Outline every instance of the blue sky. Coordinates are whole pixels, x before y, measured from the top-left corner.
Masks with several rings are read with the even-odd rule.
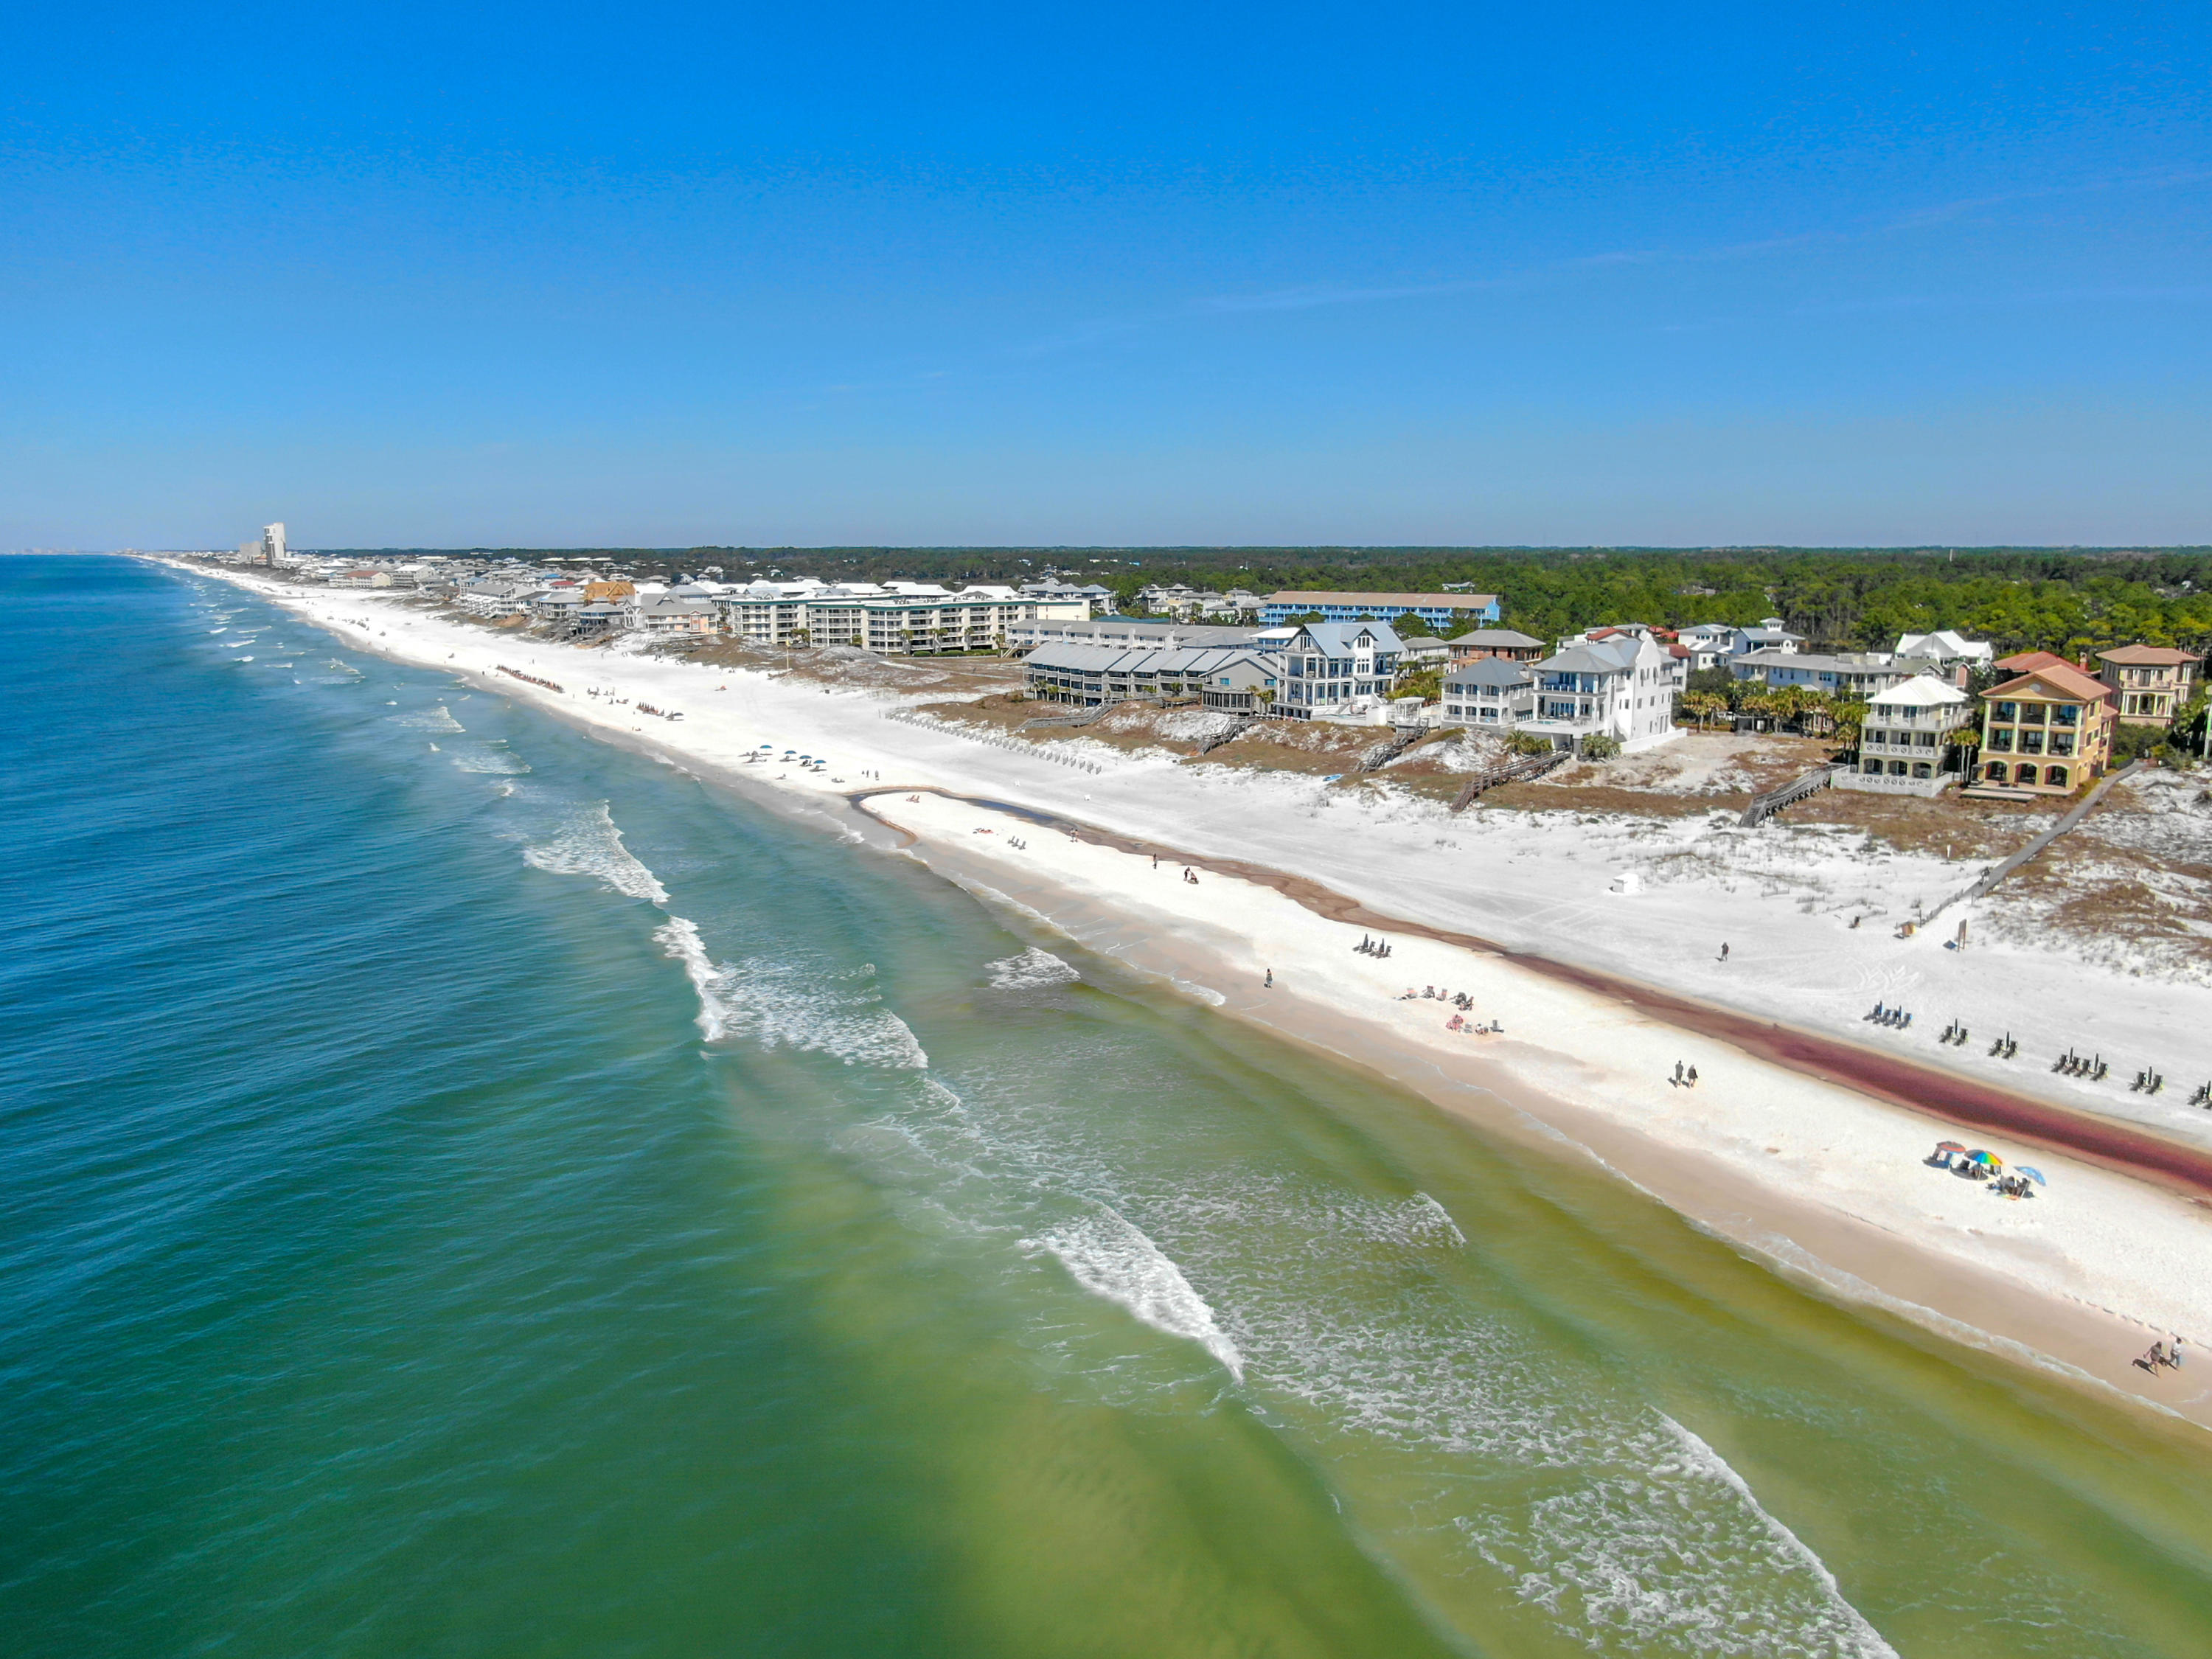
[[[2212,541],[2212,15],[2201,5],[1720,5],[684,7],[647,4],[13,7],[0,35],[0,547],[225,544],[279,516],[307,545],[927,543],[2102,543]]]

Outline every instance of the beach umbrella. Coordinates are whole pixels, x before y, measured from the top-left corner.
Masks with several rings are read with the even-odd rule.
[[[2040,1185],[2048,1185],[2045,1178],[2039,1170],[2029,1166],[2014,1166],[2014,1173],[2029,1178]]]
[[[1963,1144],[1950,1140],[1938,1142],[1936,1150],[1940,1152],[1953,1153],[1963,1153],[1968,1150]]]
[[[1977,1149],[1968,1154],[1968,1161],[1981,1164],[1992,1170],[2001,1170],[2002,1167],[2002,1160],[1986,1151]]]

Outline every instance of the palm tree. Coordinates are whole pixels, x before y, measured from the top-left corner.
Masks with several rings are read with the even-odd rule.
[[[1727,700],[1718,694],[1707,691],[1688,693],[1682,700],[1683,709],[1697,719],[1700,730],[1705,729],[1711,719],[1726,713],[1728,707]]]

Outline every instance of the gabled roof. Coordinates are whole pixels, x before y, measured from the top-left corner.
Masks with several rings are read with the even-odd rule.
[[[1985,642],[1968,641],[1954,630],[1943,629],[1924,634],[1906,634],[1900,636],[1896,650],[1897,655],[1983,659],[1992,655],[1992,648]]]
[[[1534,665],[1538,671],[1558,673],[1619,673],[1632,667],[1644,641],[1636,635],[1621,635],[1609,640],[1574,646]]]
[[[2015,654],[1997,659],[1994,665],[1996,668],[2016,674],[2025,673],[2051,665],[2073,666],[2067,659],[2050,652],[2037,650]]]
[[[1358,648],[1354,642],[1363,634],[1372,637],[1372,650],[1395,653],[1402,650],[1402,641],[1387,623],[1376,620],[1351,622],[1307,623],[1300,629],[1322,654],[1334,656],[1354,654]]]
[[[1456,636],[1449,642],[1452,645],[1494,649],[1502,648],[1528,649],[1542,647],[1543,641],[1509,629],[1486,629],[1474,630]]]
[[[1528,665],[1500,658],[1485,657],[1450,671],[1444,678],[1443,684],[1455,686],[1468,685],[1510,688],[1533,684],[1533,676]]]
[[[2196,654],[2177,649],[2134,643],[2097,653],[2100,660],[2126,665],[2176,665],[2201,660]]]
[[[1956,687],[1933,676],[1923,673],[1873,695],[1869,701],[1876,705],[1901,705],[1923,707],[1966,703],[1967,695]]]
[[[2005,682],[1982,694],[1985,702],[2010,696],[2017,698],[2032,687],[2086,702],[2111,697],[2112,690],[2062,659]]]

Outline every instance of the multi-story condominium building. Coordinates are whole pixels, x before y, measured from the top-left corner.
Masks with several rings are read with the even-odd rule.
[[[1500,656],[1480,657],[1449,670],[1442,682],[1440,704],[1443,724],[1462,724],[1505,732],[1534,715],[1536,702],[1534,674],[1528,664]]]
[[[2182,650],[2133,643],[2098,653],[2100,680],[2114,692],[2115,718],[2123,722],[2172,726],[2179,709],[2191,700],[2203,659]]]
[[[1778,647],[1762,647],[1733,657],[1727,665],[1735,679],[1758,682],[1774,689],[1793,686],[1823,692],[1841,699],[1869,699],[1913,677],[1919,668],[1911,664],[1898,664],[1885,653],[1811,653]]]
[[[528,612],[533,595],[543,590],[541,584],[533,580],[520,581],[487,578],[463,587],[457,595],[459,605],[471,614],[489,619]]]
[[[1862,727],[1856,767],[1836,775],[1832,781],[1838,787],[1865,792],[1933,796],[1960,779],[1949,767],[1955,750],[1947,740],[1948,732],[1973,723],[1973,703],[1965,690],[1924,672],[1881,692],[1872,703]]]
[[[1575,646],[1532,665],[1536,708],[1532,716],[1515,722],[1518,728],[1553,738],[1555,747],[1579,746],[1587,738],[1601,734],[1617,740],[1625,750],[1644,750],[1678,736],[1673,715],[1676,692],[1674,663],[1666,647],[1650,635],[1622,633],[1604,640]]]
[[[1489,657],[1516,662],[1533,662],[1549,653],[1543,641],[1508,629],[1480,629],[1464,633],[1448,641],[1454,665],[1462,665]]]
[[[1395,680],[1402,642],[1386,623],[1369,622],[1316,623],[1264,630],[1258,640],[1259,648],[1280,659],[1282,686],[1272,712],[1280,717],[1298,719],[1354,713],[1353,703],[1388,698]]]
[[[930,583],[825,585],[810,580],[789,583],[757,583],[713,596],[724,629],[752,644],[773,647],[839,643],[890,655],[1005,648],[1016,625],[1044,618],[1082,620],[1089,617],[1091,600],[1079,591],[1055,597],[1024,594],[1004,586],[974,586],[956,592]]]
[[[1281,665],[1273,657],[1246,647],[1187,649],[1137,648],[1055,642],[1037,647],[1024,660],[1025,682],[1030,694],[1042,699],[1090,706],[1136,698],[1198,696],[1213,707],[1264,708],[1277,690]]]
[[[1274,593],[1261,603],[1258,611],[1262,625],[1275,629],[1308,614],[1317,614],[1329,623],[1371,620],[1391,622],[1407,613],[1416,615],[1431,628],[1449,633],[1473,623],[1498,622],[1501,611],[1498,596],[1466,593],[1348,592],[1285,591]]]
[[[1041,616],[1012,622],[1007,625],[1006,648],[1019,653],[1046,643],[1078,643],[1132,648],[1148,647],[1164,648],[1251,646],[1260,638],[1257,628],[1220,627],[1186,623],[1166,618],[1100,617],[1085,619]]]
[[[2083,781],[2101,773],[2109,762],[2112,732],[2112,690],[2062,659],[2006,681],[1984,694],[1980,773],[1984,781],[2048,794],[2069,794]]]
[[[1078,586],[1057,582],[1042,582],[1024,585],[1018,590],[1023,598],[1047,602],[1055,605],[1080,603],[1085,606],[1085,614],[1095,617],[1112,614],[1115,608],[1115,596],[1111,590],[1097,584]]]

